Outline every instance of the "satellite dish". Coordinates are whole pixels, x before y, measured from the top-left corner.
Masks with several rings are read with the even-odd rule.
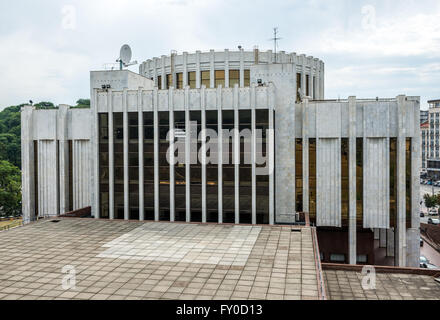
[[[132,52],[130,46],[125,44],[125,45],[122,46],[120,50],[120,60],[125,64],[126,64],[130,63],[132,56]]]
[[[123,68],[123,67],[127,67],[132,65],[136,65],[137,63],[137,61],[135,61],[131,62],[132,56],[132,51],[129,45],[126,44],[122,46],[120,50],[120,56],[118,60],[116,61],[120,63],[120,70],[124,69]]]

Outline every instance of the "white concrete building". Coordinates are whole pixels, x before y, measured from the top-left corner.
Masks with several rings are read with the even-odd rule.
[[[428,102],[429,106],[428,123],[428,129],[425,133],[425,141],[426,139],[425,150],[426,154],[425,158],[425,162],[426,168],[430,177],[436,180],[440,180],[440,140],[439,136],[440,128],[440,100],[432,100]]]
[[[354,96],[344,100],[324,100],[324,63],[316,58],[281,52],[276,56],[271,52],[227,51],[164,56],[141,63],[139,75],[128,71],[91,71],[91,109],[73,109],[61,104],[57,110],[35,110],[31,105],[22,109],[23,212],[26,223],[38,217],[56,216],[68,211],[90,206],[95,218],[198,222],[203,223],[285,224],[295,222],[295,212],[306,212],[317,227],[323,261],[354,263],[375,263],[374,237],[378,238],[386,253],[398,266],[419,266],[419,189],[420,151],[419,98],[402,96],[391,99],[357,100]],[[207,149],[205,128],[217,132],[219,141],[215,150]],[[177,149],[179,135],[184,138],[183,162],[173,163],[178,154],[166,151]],[[190,143],[195,135],[201,137],[194,151]],[[222,155],[215,163],[205,162],[214,154]],[[248,141],[241,134],[246,128],[252,134]],[[343,239],[337,242],[329,241],[328,235]],[[242,163],[246,156],[250,156],[250,163]],[[265,134],[257,136],[258,129],[262,129]],[[230,136],[226,129],[236,129]],[[198,161],[191,161],[198,154]],[[258,156],[261,152],[264,162]]]

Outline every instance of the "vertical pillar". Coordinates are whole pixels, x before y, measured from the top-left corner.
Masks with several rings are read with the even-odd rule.
[[[200,51],[196,51],[196,88],[199,89],[200,89],[201,83],[201,74],[200,57],[201,53]]]
[[[153,92],[153,119],[154,127],[153,125],[154,133],[154,217],[155,221],[159,221],[159,140],[158,107],[158,91],[156,87]]]
[[[207,223],[207,196],[206,191],[207,193],[206,180],[206,107],[205,90],[205,86],[202,86],[201,91],[201,160],[201,166],[202,172],[201,176],[202,184],[202,193],[201,197],[202,203],[202,223]]]
[[[188,87],[185,87],[185,96],[184,100],[185,116],[185,168],[186,190],[186,222],[191,222],[191,190],[190,185],[191,181],[190,177],[191,169],[190,171],[191,159],[191,128],[190,121],[189,100],[189,96]]]
[[[405,123],[407,108],[406,96],[401,95],[397,97],[397,124],[398,128],[397,147],[397,197],[396,201],[397,205],[397,221],[395,251],[395,265],[402,267],[406,265],[406,138]]]
[[[109,156],[109,219],[114,219],[114,127],[113,122],[114,124],[113,113],[113,94],[110,88],[107,95],[108,100],[107,104],[108,106],[108,134],[109,144],[108,148]]]
[[[214,88],[215,86],[215,54],[214,50],[211,49],[210,52],[210,88]]]
[[[166,84],[166,77],[165,62],[166,56],[164,55],[162,55],[161,60],[162,69],[161,70],[162,75],[161,78],[161,89],[167,89]]]
[[[386,256],[389,257],[394,257],[395,255],[395,244],[394,246],[395,240],[395,234],[394,229],[390,228],[391,229],[387,229],[387,237],[386,252]]]
[[[309,94],[312,100],[314,100],[314,89],[315,91],[314,84],[314,60],[312,59],[310,59],[310,73],[309,80],[310,84],[309,89],[310,90]]]
[[[92,138],[91,143],[92,152],[93,152],[92,156],[94,164],[93,183],[93,195],[94,199],[92,207],[92,214],[96,219],[100,219],[100,203],[99,201],[100,197],[99,193],[100,189],[100,178],[99,173],[100,169],[99,156],[99,140],[100,136],[99,127],[98,101],[98,96],[97,89],[93,89],[92,94],[91,105],[91,109],[93,113],[94,119],[94,129]],[[70,189],[69,192],[73,192]]]
[[[218,114],[218,153],[217,157],[218,165],[218,221],[220,224],[223,223],[223,172],[222,168],[223,160],[223,143],[222,120],[222,88],[220,85],[217,89],[216,101],[216,105]]]
[[[356,192],[357,194],[356,185],[356,139],[356,97],[351,96],[348,100],[349,110],[349,165],[348,163],[349,170],[349,263],[354,265],[357,261],[356,262],[357,250],[356,251],[357,244],[357,236],[356,231],[357,231],[356,208]]]
[[[302,157],[303,165],[302,163],[303,179],[303,212],[309,213],[310,208],[309,207],[309,135],[308,131],[309,127],[309,118],[308,114],[309,106],[309,100],[306,98],[302,104],[302,144],[303,148],[302,153]]]
[[[227,49],[226,48],[224,53],[225,59],[225,87],[228,88],[229,88],[229,50]]]
[[[170,183],[170,220],[171,222],[175,221],[175,161],[174,146],[175,142],[174,121],[174,88],[169,88],[169,131],[169,143],[170,141],[169,149],[170,153],[169,154],[169,163],[170,169],[169,167]]]
[[[379,229],[379,247],[382,248],[386,248],[387,244],[387,229]]]
[[[129,137],[128,122],[127,99],[127,88],[124,88],[123,93],[123,159],[124,165],[123,163],[124,181],[124,219],[127,220],[129,219],[129,172],[128,159],[129,161],[128,153]]]
[[[325,95],[324,86],[325,81],[324,83],[324,64],[321,60],[321,70],[320,75],[321,73],[320,82],[320,91],[321,99],[324,99]]]
[[[68,105],[60,105],[57,113],[59,130],[58,129],[59,139],[59,172],[59,190],[60,194],[59,199],[59,209],[60,207],[59,213],[61,214],[65,213],[69,211],[69,159],[68,152],[67,125],[67,119]]]
[[[274,123],[274,105],[275,101],[273,84],[269,84],[268,90],[267,90],[269,105],[269,133],[267,137],[269,144],[268,152],[269,158],[269,224],[272,225],[274,224],[275,210],[275,203],[274,196],[275,192],[274,187],[274,164],[275,158],[274,160],[275,147],[274,142],[275,138]]]
[[[306,69],[305,65],[307,60],[305,55],[301,55],[301,64],[302,62],[301,69],[301,91],[304,97],[305,95],[306,97]]]
[[[25,106],[21,108],[21,140],[22,178],[22,200],[23,222],[26,224],[36,219],[35,214],[36,210],[35,205],[35,184],[34,177],[35,173],[34,162],[34,146],[32,130],[33,130],[32,121],[32,115],[34,108],[31,106]]]
[[[139,220],[142,221],[144,220],[144,212],[145,214],[144,205],[144,130],[143,123],[144,125],[143,116],[143,101],[142,97],[143,93],[143,88],[139,86],[138,91],[137,99],[138,113],[138,156],[139,176],[138,180],[139,200]]]
[[[183,52],[183,58],[182,56],[183,62],[183,88],[189,85],[188,82],[188,75],[187,62],[188,56],[187,52]]]
[[[239,178],[240,153],[240,146],[239,123],[239,103],[238,98],[239,100],[238,84],[235,84],[234,89],[233,95],[234,105],[234,141],[233,146],[234,150],[233,154],[234,160],[234,168],[235,180],[234,184],[235,198],[234,196],[235,204],[235,225],[240,223],[240,209],[239,186],[240,181]]]
[[[251,93],[250,97],[251,109],[251,129],[252,133],[251,150],[251,155],[252,177],[251,183],[252,187],[252,224],[257,224],[256,205],[256,133],[256,84],[252,82],[250,89]],[[261,143],[261,141],[258,142]]]
[[[244,50],[242,47],[240,50],[240,87],[244,87]]]

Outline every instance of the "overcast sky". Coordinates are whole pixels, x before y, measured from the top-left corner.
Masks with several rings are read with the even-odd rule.
[[[279,50],[318,57],[325,62],[325,98],[345,98],[353,94],[359,98],[374,97],[394,97],[400,94],[421,96],[422,108],[427,108],[426,100],[440,98],[440,0],[414,1],[375,0],[367,1],[341,0],[238,0],[132,0],[128,1],[98,0],[61,1],[57,0],[0,1],[0,109],[32,100],[72,104],[79,98],[89,98],[89,70],[102,70],[105,63],[112,63],[118,58],[120,45],[127,43],[133,48],[133,59],[141,61],[168,53],[172,50],[183,51],[236,49],[239,44],[250,51],[256,45],[262,50],[272,49],[272,27],[278,26],[281,38]],[[137,71],[137,66],[130,69]]]

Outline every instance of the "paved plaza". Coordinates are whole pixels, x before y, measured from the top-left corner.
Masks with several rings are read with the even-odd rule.
[[[324,270],[326,285],[326,291],[328,299],[335,300],[440,300],[440,285],[432,276],[413,274],[385,273],[376,273],[376,289],[372,290],[363,289],[362,280],[364,276],[360,272],[341,270]]]
[[[58,220],[45,220],[0,233],[0,299],[211,299],[318,299],[318,285],[311,229],[305,227],[296,232],[285,226],[243,226],[208,224],[209,225],[177,223],[117,221],[62,218]],[[76,288],[63,289],[68,270],[75,270]]]

